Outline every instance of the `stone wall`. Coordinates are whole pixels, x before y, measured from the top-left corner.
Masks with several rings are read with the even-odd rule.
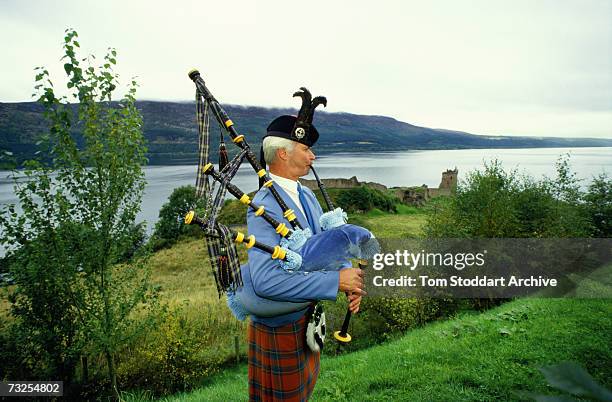
[[[428,188],[427,184],[419,187],[396,187],[392,188],[395,194],[403,203],[411,205],[422,205],[431,198],[439,196],[449,196],[455,193],[457,184],[458,169],[442,171],[442,178],[439,188]],[[382,191],[388,191],[387,187],[381,184],[372,182],[361,182],[354,176],[349,179],[338,178],[326,179],[321,180],[326,188],[338,188],[345,189],[358,187],[362,185]],[[299,179],[301,183],[313,190],[319,189],[315,180]]]
[[[377,189],[381,191],[386,191],[387,187],[381,184],[372,182],[359,182],[355,175],[349,179],[337,178],[325,179],[321,179],[323,185],[327,188],[336,188],[345,189],[359,187],[364,184],[367,187]],[[312,190],[317,190],[318,186],[315,180],[300,179],[300,183],[306,186]]]
[[[394,188],[395,194],[403,203],[411,205],[421,205],[425,203],[430,197],[428,188],[425,184],[420,187],[400,187]]]

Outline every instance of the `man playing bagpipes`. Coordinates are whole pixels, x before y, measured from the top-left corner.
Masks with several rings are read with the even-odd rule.
[[[351,337],[346,332],[351,314],[358,311],[364,291],[362,269],[351,268],[350,258],[368,259],[379,250],[378,242],[368,230],[346,223],[346,214],[339,208],[334,208],[312,165],[315,158],[310,148],[320,136],[311,121],[317,104],[327,104],[324,97],[312,98],[305,88],[293,95],[302,97],[302,106],[297,116],[281,116],[270,123],[263,141],[260,161],[255,157],[244,136],[238,133],[233,123],[207,88],[198,71],[194,69],[189,75],[196,85],[196,97],[200,138],[200,158],[196,185],[198,196],[206,198],[206,212],[199,218],[191,210],[184,219],[187,224],[198,223],[204,232],[218,292],[227,294],[229,307],[239,320],[251,316],[248,334],[249,344],[249,392],[251,400],[307,400],[313,390],[319,371],[319,354],[325,335],[325,318],[319,300],[335,300],[339,290],[349,296],[349,307],[342,329],[333,334],[340,342],[349,342]],[[228,132],[241,151],[229,162],[226,152],[220,152],[219,172],[208,160],[209,137],[208,132],[209,110],[213,113],[222,128]],[[227,190],[248,207],[247,220],[249,236],[231,229],[216,220]],[[246,158],[260,178],[260,188],[253,200],[230,182]],[[298,179],[309,171],[313,171],[330,211],[324,213],[311,190],[300,185]],[[240,267],[236,247],[240,242],[248,248],[249,263]],[[226,150],[222,136],[220,151]],[[270,167],[269,173],[265,170],[266,162]]]
[[[293,312],[270,317],[251,316],[248,333],[249,351],[249,391],[251,400],[307,400],[314,388],[319,369],[319,353],[311,350],[306,344],[306,332],[309,315],[314,312],[310,303],[305,307]],[[281,268],[278,262],[261,250],[251,248],[248,253],[249,263],[242,268],[243,281],[251,281],[255,293],[262,298],[297,303],[322,300],[336,300],[338,291],[349,292],[349,307],[352,313],[358,312],[363,292],[363,274],[360,269],[350,268],[350,263],[346,262],[346,268],[336,271],[289,272]],[[314,235],[321,232],[319,221],[323,211],[312,191],[299,183],[298,179],[308,173],[315,156],[311,149],[319,136],[314,125],[299,139],[294,134],[295,116],[280,116],[268,126],[262,149],[274,185],[290,208],[294,210],[301,227],[310,229]],[[247,215],[248,232],[264,243],[277,244],[281,239],[274,229],[250,210]],[[282,222],[284,214],[267,188],[263,186],[252,200],[258,205],[263,205],[272,216]]]

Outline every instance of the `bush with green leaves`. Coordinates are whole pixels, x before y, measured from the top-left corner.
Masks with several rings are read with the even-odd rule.
[[[211,375],[219,371],[223,364],[227,364],[228,357],[225,350],[220,345],[219,334],[222,329],[211,329],[217,319],[199,320],[186,318],[182,306],[175,306],[159,316],[156,330],[149,333],[129,348],[122,356],[118,369],[119,381],[127,387],[151,390],[157,395],[163,395],[194,388]],[[226,332],[222,337],[230,337]],[[216,348],[210,346],[217,344]]]
[[[148,272],[143,258],[136,258],[138,245],[143,239],[143,228],[134,224],[146,181],[141,167],[146,161],[141,116],[135,105],[136,83],[132,79],[121,102],[113,102],[112,98],[119,84],[118,76],[114,71],[116,51],[110,48],[99,67],[94,66],[95,56],[79,58],[77,52],[80,46],[77,33],[69,28],[64,39],[62,60],[67,79],[68,96],[58,97],[48,71],[43,67],[36,68],[36,89],[39,103],[44,107],[50,130],[43,137],[39,154],[44,160],[27,162],[22,173],[14,173],[14,190],[19,200],[21,212],[13,205],[6,206],[0,214],[0,240],[9,251],[9,270],[15,281],[10,298],[16,329],[22,342],[20,359],[31,368],[28,379],[63,380],[65,393],[69,395],[79,357],[85,355],[102,356],[111,390],[117,396],[115,354],[131,339],[151,325],[150,314],[154,294],[149,287]]]
[[[417,298],[401,298],[379,297],[366,298],[363,303],[363,309],[375,314],[378,318],[379,327],[383,332],[388,333],[398,331],[403,332],[411,328],[415,328],[433,320],[440,316],[440,301],[435,299]]]
[[[193,236],[199,233],[199,227],[185,224],[184,220],[186,213],[193,209],[200,212],[204,206],[204,200],[196,196],[196,191],[195,186],[189,185],[175,188],[169,197],[167,202],[161,207],[159,214],[159,219],[155,226],[155,230],[152,237],[153,249],[159,249],[171,246],[173,244],[183,236]]]
[[[226,225],[242,225],[246,226],[246,216],[248,207],[244,204],[237,200],[232,200],[226,199],[219,215],[218,221]],[[251,198],[254,197],[254,193],[250,194]]]
[[[603,238],[612,237],[612,180],[605,173],[601,173],[592,181],[583,197],[585,210],[593,225],[593,236]]]
[[[593,234],[594,227],[590,217],[602,208],[598,205],[605,196],[598,195],[597,191],[591,191],[592,198],[590,214],[583,200],[584,194],[580,188],[579,181],[570,169],[569,156],[561,156],[556,165],[557,174],[555,178],[545,178],[539,181],[524,175],[518,175],[516,171],[506,171],[498,160],[485,164],[484,169],[468,173],[467,178],[459,185],[455,196],[448,198],[442,203],[433,203],[428,206],[428,216],[424,231],[427,237],[434,238],[574,238],[587,237]],[[473,299],[472,303],[475,308],[487,308],[500,303],[504,299]]]
[[[362,185],[362,186],[342,191],[336,200],[338,206],[342,208],[348,213],[363,212],[367,212],[375,208],[385,211],[396,213],[396,204],[400,201],[395,197],[379,190],[370,188]]]
[[[350,343],[342,345],[341,351],[345,352],[354,351],[370,347],[374,344],[384,342],[396,336],[441,318],[451,316],[464,305],[467,307],[467,303],[458,299],[402,298],[374,296],[376,297],[365,297],[362,302],[359,313],[351,319],[348,333],[354,338]],[[327,319],[327,328],[340,329],[344,319],[347,309],[346,297],[341,295],[336,302],[323,301]],[[330,346],[323,349],[324,353],[334,355],[340,350],[330,342]]]
[[[470,238],[508,238],[585,237],[592,233],[592,224],[581,201],[582,195],[578,181],[569,168],[569,158],[561,157],[557,164],[557,178],[537,181],[530,177],[518,175],[516,171],[506,171],[498,160],[485,164],[484,170],[478,170],[468,173],[467,178],[458,187],[456,196],[451,198],[446,203],[431,205],[425,231],[427,237]]]

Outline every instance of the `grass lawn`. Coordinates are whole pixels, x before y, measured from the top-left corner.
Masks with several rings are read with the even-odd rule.
[[[225,297],[219,298],[212,272],[206,247],[202,239],[185,239],[169,249],[161,250],[152,255],[148,262],[151,272],[151,284],[160,288],[160,299],[171,307],[180,307],[180,317],[186,320],[187,324],[207,332],[215,338],[216,353],[220,355],[229,356],[234,354],[234,336],[238,336],[241,341],[241,351],[245,353],[246,326],[244,322],[237,321],[226,306]],[[246,260],[246,252],[244,247],[238,247],[239,253],[242,260]]]
[[[579,362],[600,384],[610,388],[612,384],[612,305],[609,300],[585,299],[520,299],[478,315],[467,314],[448,321],[427,325],[389,343],[337,357],[323,357],[320,376],[312,400],[329,401],[467,401],[522,400],[519,392],[526,391],[544,394],[555,394],[537,368],[563,361]],[[247,401],[246,365],[226,371],[197,391],[178,395],[161,401]],[[127,401],[149,400],[145,396],[128,396]]]
[[[164,300],[172,305],[184,302],[192,304],[215,303],[219,300],[205,244],[203,239],[193,239],[189,238],[179,242],[170,248],[158,251],[152,255],[148,262],[151,272],[151,283],[161,286],[161,295]],[[242,262],[246,261],[246,248],[238,246],[238,252]],[[243,231],[244,228],[237,228]]]
[[[398,205],[398,213],[391,214],[375,209],[365,214],[358,214],[349,216],[349,223],[353,223],[367,227],[374,233],[376,237],[390,239],[395,238],[418,237],[422,236],[422,228],[426,221],[425,209],[402,205]]]

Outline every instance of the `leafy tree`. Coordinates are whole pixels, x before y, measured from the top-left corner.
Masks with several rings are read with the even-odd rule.
[[[606,173],[601,173],[599,176],[595,177],[593,181],[589,186],[584,198],[586,211],[590,218],[593,224],[593,236],[603,238],[612,237],[612,180],[608,177]]]
[[[520,176],[514,171],[506,172],[499,161],[493,161],[485,164],[484,170],[479,170],[468,173],[466,180],[459,185],[455,197],[449,199],[448,203],[435,204],[431,209],[425,229],[426,234],[431,237],[512,238],[541,237],[585,237],[591,233],[591,224],[582,204],[582,194],[577,180],[571,171],[567,157],[561,157],[557,163],[557,178],[538,181],[526,176]]]
[[[468,173],[464,183],[459,186],[455,197],[445,204],[435,204],[433,209],[429,215],[426,233],[431,237],[502,237],[508,234],[514,235],[517,231],[518,223],[510,200],[517,191],[517,184],[514,174],[505,172],[497,160],[485,165],[484,171],[475,171]]]
[[[571,171],[570,160],[570,154],[562,154],[556,162],[556,177],[553,179],[547,179],[543,180],[543,184],[548,188],[549,193],[553,196],[555,201],[551,209],[546,234],[550,237],[587,237],[591,235],[593,231],[592,223],[585,208],[583,198],[585,193],[581,190],[580,181],[577,177],[576,173]]]
[[[175,188],[169,197],[167,202],[161,207],[159,214],[159,219],[155,226],[155,231],[153,237],[154,248],[158,249],[163,247],[167,247],[175,243],[181,236],[199,233],[199,229],[195,226],[189,226],[184,223],[185,214],[192,209],[199,209],[203,208],[204,204],[203,200],[196,197],[196,190],[194,186],[188,185]]]
[[[145,181],[141,165],[146,162],[141,117],[135,105],[136,82],[132,80],[121,102],[112,102],[112,96],[118,84],[118,76],[114,71],[116,51],[110,48],[100,67],[93,67],[94,56],[79,60],[76,53],[79,46],[76,31],[68,29],[64,41],[64,69],[68,79],[67,88],[76,104],[72,108],[66,96],[57,97],[47,69],[36,67],[36,88],[39,102],[44,106],[50,129],[41,142],[41,154],[51,161],[48,165],[33,161],[27,163],[23,181],[14,173],[15,190],[23,212],[19,213],[11,204],[0,213],[1,241],[13,252],[9,269],[17,283],[12,298],[12,313],[17,319],[32,361],[40,360],[44,369],[39,375],[51,379],[59,377],[69,382],[72,378],[78,355],[84,353],[101,354],[105,358],[112,390],[118,395],[115,362],[115,353],[150,322],[143,319],[136,320],[136,311],[143,308],[150,295],[144,259],[132,258],[139,230],[134,221],[139,210]],[[82,132],[82,138],[75,135],[76,131]]]
[[[540,238],[585,237],[591,233],[591,224],[581,202],[582,195],[577,179],[570,169],[568,156],[562,156],[557,163],[557,176],[553,179],[535,180],[527,176],[520,176],[514,171],[507,172],[497,160],[485,164],[484,169],[468,173],[467,177],[458,187],[455,197],[450,197],[443,203],[434,203],[430,208],[424,231],[429,238]],[[471,301],[476,308],[490,307],[504,300],[480,298]],[[500,259],[507,258],[504,252],[490,254]]]

